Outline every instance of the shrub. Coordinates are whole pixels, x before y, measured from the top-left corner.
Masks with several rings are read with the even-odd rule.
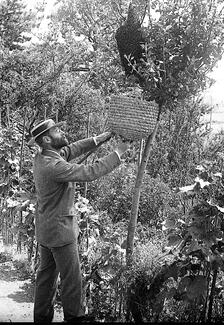
[[[113,223],[123,219],[129,219],[132,202],[132,195],[135,183],[136,175],[136,166],[130,164],[128,165],[122,165],[110,174],[93,182],[88,185],[88,195],[92,203],[98,210],[105,211],[111,216]],[[172,213],[177,209],[178,205],[177,197],[171,190],[168,185],[161,181],[159,177],[155,179],[151,178],[150,175],[146,174],[144,180],[140,200],[139,216],[138,220],[144,224],[147,224],[158,227],[160,222],[164,219],[164,215]]]

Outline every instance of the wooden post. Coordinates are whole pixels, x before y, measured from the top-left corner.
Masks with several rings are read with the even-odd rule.
[[[140,145],[138,157],[138,161],[137,163],[138,169],[141,163],[142,156],[143,152],[144,141],[142,138],[140,141]]]
[[[208,311],[207,318],[206,322],[210,323],[212,318],[212,311],[214,298],[215,292],[215,288],[218,272],[218,267],[217,262],[214,263],[213,272],[213,276],[212,281],[210,294],[209,299]]]
[[[127,244],[126,253],[127,261],[127,265],[128,267],[131,263],[131,259],[133,251],[134,243],[134,239],[135,231],[137,223],[138,211],[140,198],[141,188],[143,180],[145,170],[148,160],[149,155],[157,132],[159,121],[160,120],[158,120],[153,132],[148,138],[146,142],[140,166],[139,166],[135,185],[132,199],[132,203],[131,214],[128,227]]]
[[[21,176],[22,169],[23,165],[23,151],[24,147],[25,135],[25,131],[26,119],[27,111],[27,107],[25,107],[24,110],[23,126],[22,140],[21,144],[20,155],[20,161],[19,172],[19,176]]]
[[[90,126],[91,118],[91,114],[92,113],[88,112],[88,116],[87,129],[87,138],[89,138],[90,134]],[[87,193],[87,184],[85,181],[84,186],[84,197],[86,197]],[[86,164],[87,162],[87,158],[85,162]]]
[[[17,252],[18,250],[21,255],[22,249],[21,234],[21,233],[20,229],[18,233],[17,246]],[[20,211],[20,224],[22,224],[23,220],[23,213],[24,212]]]

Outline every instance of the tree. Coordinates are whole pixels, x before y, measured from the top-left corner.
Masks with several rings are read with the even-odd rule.
[[[76,60],[80,62],[82,66],[88,68],[90,76],[86,81],[90,86],[100,90],[103,96],[110,96],[110,94],[119,92],[126,88],[123,83],[122,72],[119,67],[119,59],[117,55],[117,51],[114,34],[119,25],[120,21],[124,19],[123,15],[126,9],[128,1],[102,1],[81,0],[77,1],[71,0],[67,1],[63,0],[59,0],[60,7],[54,21],[57,20],[58,25],[64,39],[67,43],[74,44],[80,48],[80,53]]]
[[[192,181],[194,166],[200,163],[204,146],[205,137],[208,136],[210,131],[207,122],[203,122],[204,115],[209,113],[210,108],[199,99],[195,98],[195,99],[187,99],[179,104],[178,110],[170,111],[168,110],[163,112],[160,121],[159,129],[156,136],[156,147],[152,149],[149,161],[147,167],[147,172],[153,177],[160,176],[164,182],[169,184],[172,189]]]
[[[212,69],[223,53],[224,35],[222,27],[223,11],[223,6],[220,1],[215,2],[202,0],[198,1],[173,1],[169,2],[159,1],[153,1],[150,7],[159,13],[158,21],[149,16],[148,39],[145,45],[146,51],[147,62],[138,67],[138,72],[145,77],[144,96],[147,100],[155,100],[159,105],[160,111],[178,109],[178,103],[186,98],[198,95],[208,84],[208,79],[207,75]],[[158,122],[154,131],[148,138],[146,142],[140,167],[139,168],[134,191],[131,214],[128,232],[127,247],[127,255],[129,261],[133,252],[134,236],[137,220],[139,200],[144,173],[152,146],[158,127]]]
[[[22,0],[3,0],[0,5],[0,37],[2,44],[10,50],[14,50],[17,49],[22,50],[22,43],[31,39],[32,38],[24,34],[30,31],[32,15],[25,11],[26,6],[23,4]]]

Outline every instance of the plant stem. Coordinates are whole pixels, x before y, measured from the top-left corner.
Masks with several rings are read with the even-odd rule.
[[[211,321],[212,313],[212,309],[214,297],[215,287],[218,271],[218,267],[219,266],[215,265],[213,273],[213,277],[211,286],[211,290],[209,298],[209,302],[208,311],[207,322],[210,323]]]

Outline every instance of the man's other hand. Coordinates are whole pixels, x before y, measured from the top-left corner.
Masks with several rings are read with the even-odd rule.
[[[112,136],[112,132],[108,132],[110,131],[106,132],[105,132],[95,137],[96,144],[98,145],[100,143],[110,139]]]
[[[126,142],[128,141],[124,142],[120,142],[116,147],[115,150],[120,156],[121,157],[130,147],[130,142]]]

